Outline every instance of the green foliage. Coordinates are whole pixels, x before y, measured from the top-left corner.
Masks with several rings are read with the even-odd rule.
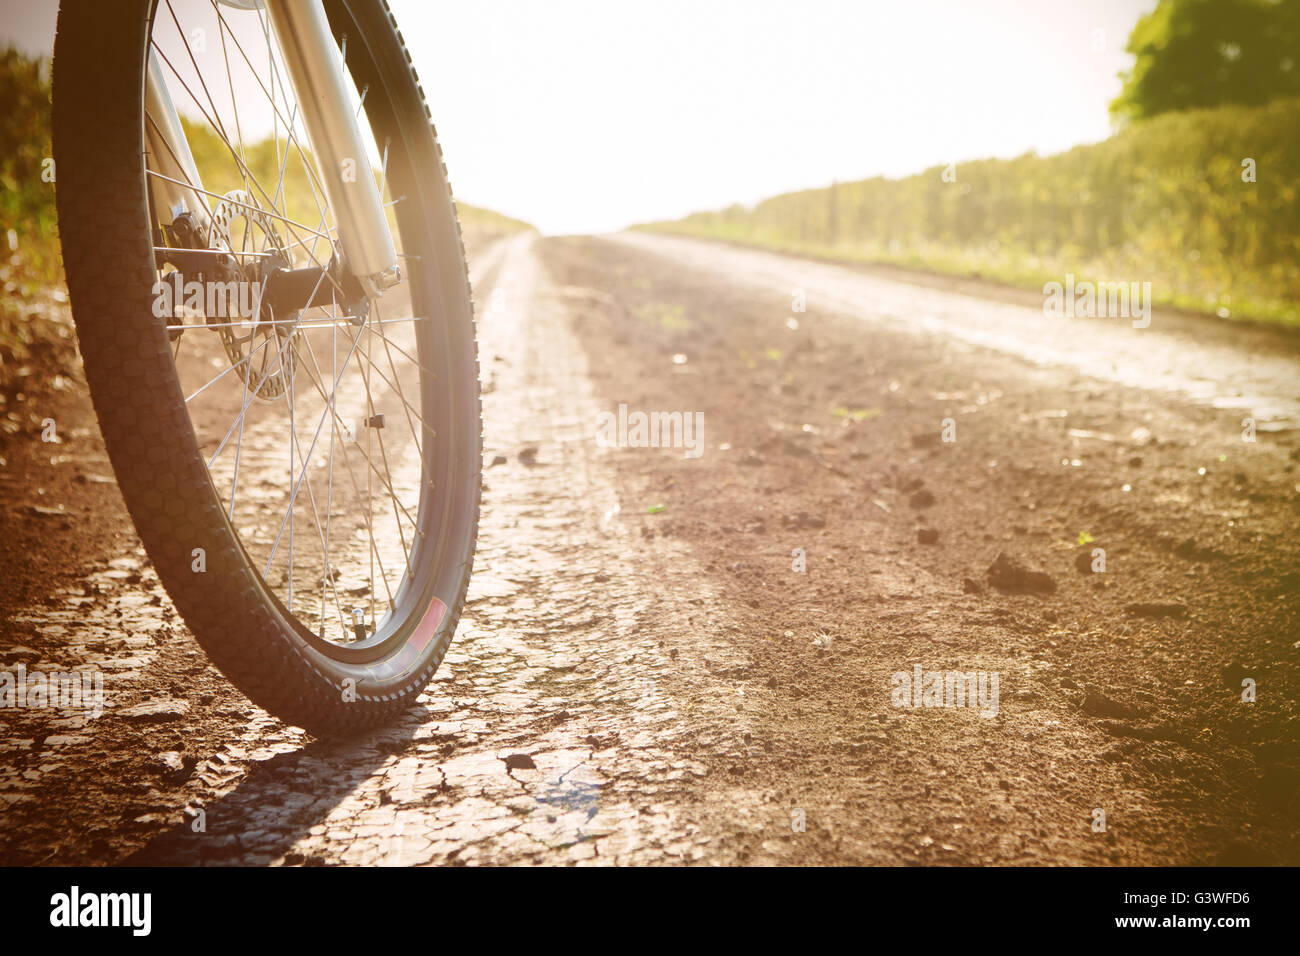
[[[248,189],[258,204],[311,229],[322,229],[320,209],[325,206],[322,185],[308,170],[308,164],[314,164],[309,151],[281,135],[243,144],[241,159],[250,183]],[[222,195],[233,190],[246,188],[240,162],[235,159],[235,153],[206,121],[193,121],[182,115],[182,126],[205,190]],[[295,232],[281,223],[276,224],[285,242],[292,243],[295,235],[301,239],[311,238],[301,227]],[[241,148],[237,138],[231,131],[231,140],[237,152]],[[209,198],[210,205],[217,201]]]
[[[51,349],[65,358],[71,354],[72,332],[60,288],[62,273],[55,209],[56,169],[51,183],[42,178],[52,157],[49,61],[29,59],[11,47],[0,55],[0,288],[0,386],[18,363],[28,360],[36,349]],[[269,137],[245,146],[243,157],[249,172],[269,191],[278,210],[313,228],[320,219],[312,181],[294,145]],[[181,120],[206,189],[218,195],[244,186],[239,165],[224,142],[207,124]],[[458,202],[460,218],[466,234],[495,236],[533,228],[527,224],[494,212]],[[268,205],[266,197],[254,187],[253,192],[259,203]],[[291,151],[281,179],[280,170],[286,148]],[[390,224],[395,228],[390,207]]]
[[[309,151],[300,154],[298,146],[285,140],[268,137],[258,142],[245,145],[243,160],[252,179],[261,184],[281,212],[289,218],[313,228],[319,226],[320,215],[316,197],[321,194],[321,186],[307,171],[304,158],[311,162]],[[206,122],[196,123],[182,117],[183,127],[205,188],[210,192],[223,193],[243,186],[239,167],[225,143]],[[457,202],[457,209],[462,229],[479,241],[523,231],[530,231],[534,228],[527,223],[487,209]],[[265,205],[268,199],[255,187],[252,191],[259,204]],[[391,206],[389,212],[390,225],[396,236],[396,223]],[[381,170],[373,170],[377,183],[382,182]],[[283,161],[287,149],[289,162]],[[284,175],[279,174],[283,163]]]
[[[0,245],[9,250],[11,229],[25,278],[39,277],[57,269],[57,254],[51,255],[50,241],[55,238],[54,183],[48,180],[53,176],[50,122],[50,93],[47,61],[28,59],[11,47],[0,55]]]
[[[54,197],[55,183],[43,181],[42,174],[51,155],[49,61],[29,59],[11,47],[0,56],[0,261],[3,265],[7,308],[13,295],[55,285],[61,278]],[[321,188],[308,173],[296,145],[270,137],[245,145],[242,157],[251,178],[261,183],[278,209],[292,219],[316,228],[320,218],[316,198]],[[182,124],[206,190],[219,194],[244,187],[240,166],[223,140],[208,124],[182,117]],[[483,208],[457,203],[462,225],[466,232],[500,235],[532,229],[531,225]],[[254,187],[252,191],[260,204],[269,205],[266,195]],[[13,230],[17,251],[9,254],[9,230]]]
[[[1113,116],[1132,119],[1152,117],[1165,112],[1236,104],[1256,106],[1278,99],[1300,96],[1300,0],[1161,0],[1155,9],[1140,19],[1130,37],[1127,49],[1136,58],[1132,69],[1124,75],[1124,90],[1110,106]]]
[[[46,180],[57,174],[51,164],[50,93],[48,60],[30,60],[11,47],[0,54],[0,289],[0,384],[7,380],[14,365],[28,358],[33,349],[70,342],[71,332],[46,295],[49,286],[61,278],[54,198],[55,183]]]
[[[1150,281],[1156,303],[1300,325],[1300,99],[1254,108],[1237,107],[1170,113],[1131,125],[1106,141],[1045,158],[1030,154],[1011,160],[984,160],[957,165],[955,182],[944,182],[940,166],[897,181],[878,178],[775,196],[750,209],[736,206],[646,228],[747,243],[848,261],[888,262],[954,273],[985,275],[1035,288],[1070,273],[1096,280]],[[1256,182],[1243,181],[1243,160],[1254,159]]]

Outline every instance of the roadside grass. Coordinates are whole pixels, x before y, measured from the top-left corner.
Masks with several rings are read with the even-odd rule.
[[[1168,114],[1131,125],[1105,141],[1044,158],[1031,154],[1008,160],[983,160],[938,167],[896,181],[881,177],[778,195],[749,208],[736,206],[636,228],[713,239],[851,263],[884,263],[955,275],[978,276],[1036,290],[1069,274],[1095,281],[1150,281],[1154,303],[1231,318],[1300,326],[1300,100],[1282,100],[1259,108],[1231,107]]]

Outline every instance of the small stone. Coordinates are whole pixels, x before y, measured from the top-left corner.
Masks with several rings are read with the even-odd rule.
[[[938,542],[939,538],[939,533],[937,529],[929,528],[919,528],[917,534],[918,542],[922,544],[934,544]]]
[[[1045,594],[1054,592],[1057,588],[1054,579],[1045,572],[1030,569],[1012,558],[1004,552],[1000,552],[987,572],[988,581],[994,586],[1003,591]]]
[[[507,771],[520,770],[533,770],[537,769],[532,757],[528,754],[522,753],[516,753],[508,756],[505,761]]]
[[[1143,715],[1142,709],[1118,701],[1106,695],[1099,688],[1091,687],[1086,690],[1084,699],[1081,704],[1081,709],[1094,716],[1116,719],[1133,719]]]
[[[1188,613],[1187,605],[1176,602],[1136,602],[1125,605],[1125,612],[1134,616],[1148,618],[1185,618]]]
[[[197,765],[197,759],[191,755],[183,755],[177,751],[166,751],[155,756],[155,765],[165,782],[175,785],[181,784],[188,780]]]
[[[784,528],[803,529],[819,529],[825,527],[826,523],[824,516],[814,514],[810,515],[806,512],[799,512],[798,514],[785,516],[782,521]]]
[[[178,772],[184,770],[184,765],[182,755],[177,751],[166,751],[156,755],[155,760],[164,770],[171,772]]]
[[[152,723],[167,722],[180,719],[188,713],[189,707],[188,703],[181,700],[164,699],[146,702],[118,711],[118,715],[127,720],[144,723]]]
[[[1199,546],[1194,538],[1188,537],[1179,543],[1173,550],[1176,555],[1186,560],[1201,562],[1207,562],[1215,560],[1221,557],[1221,553],[1213,548]]]

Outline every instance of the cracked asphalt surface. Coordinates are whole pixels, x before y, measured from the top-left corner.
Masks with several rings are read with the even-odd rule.
[[[0,776],[3,836],[10,861],[172,863],[465,863],[700,860],[710,839],[684,796],[707,770],[698,757],[700,740],[722,751],[737,729],[730,718],[711,733],[701,732],[710,711],[734,715],[734,687],[709,684],[706,672],[690,694],[688,722],[675,691],[689,678],[669,659],[666,645],[680,643],[707,654],[688,626],[644,632],[639,621],[664,586],[695,590],[702,615],[712,613],[685,548],[669,566],[645,568],[624,561],[632,533],[618,519],[618,497],[588,435],[595,413],[581,349],[566,328],[560,300],[545,285],[525,239],[493,247],[474,271],[475,289],[497,293],[480,316],[487,460],[505,459],[488,469],[475,577],[452,650],[418,707],[393,728],[346,743],[315,742],[237,699],[215,714],[213,695],[156,693],[172,658],[196,656],[138,546],[48,606],[10,617],[6,628],[27,628],[61,646],[49,657],[21,644],[6,655],[35,669],[91,664],[107,672],[109,723],[143,697],[158,706],[127,722],[145,728],[140,742],[155,753],[141,773],[146,785],[122,807],[112,793],[137,767],[109,763],[102,778],[85,779],[86,765],[105,754],[97,719],[71,715],[46,722],[4,712],[6,764]],[[233,738],[210,751],[158,741],[191,722],[212,723]],[[74,815],[89,808],[90,841],[40,823],[55,800],[67,800]],[[719,644],[709,661],[722,661],[728,651]]]
[[[707,770],[682,738],[696,735],[669,689],[681,681],[663,648],[666,641],[689,639],[689,634],[642,633],[640,619],[656,600],[656,577],[622,560],[630,533],[616,521],[618,498],[588,436],[595,413],[583,356],[524,239],[498,245],[480,265],[475,287],[491,290],[480,326],[488,461],[506,459],[488,470],[476,571],[453,649],[416,711],[392,729],[351,744],[317,744],[284,750],[204,806],[207,835],[196,839],[191,824],[161,835],[132,860],[177,863],[213,857],[237,864],[310,861],[384,864],[700,860],[710,839],[680,799]],[[688,555],[672,573],[683,583],[693,576]]]

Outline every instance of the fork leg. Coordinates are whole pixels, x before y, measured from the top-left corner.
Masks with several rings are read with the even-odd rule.
[[[157,214],[162,224],[173,222],[180,214],[188,212],[199,235],[206,241],[211,225],[211,216],[207,198],[202,191],[203,185],[173,102],[168,92],[160,62],[151,47],[147,69],[145,133],[148,168],[158,174],[150,184],[158,204]]]
[[[368,295],[374,297],[400,280],[396,251],[357,119],[350,105],[344,72],[321,0],[267,0],[266,7],[290,76],[309,141],[338,228],[346,270],[358,279]]]

